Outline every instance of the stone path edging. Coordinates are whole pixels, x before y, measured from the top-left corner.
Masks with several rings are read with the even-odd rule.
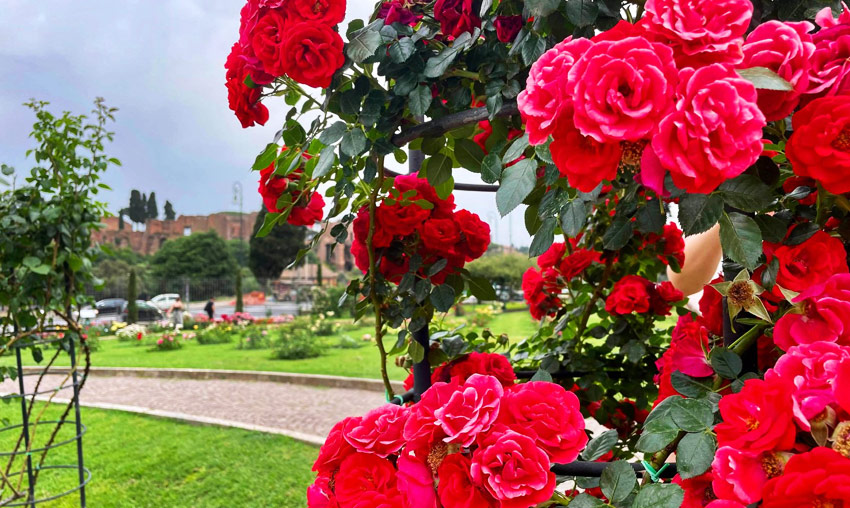
[[[316,387],[354,389],[385,392],[382,380],[339,376],[262,371],[222,370],[208,369],[170,368],[97,367],[91,367],[89,373],[93,376],[127,376],[153,378],[188,379],[199,380],[209,379],[243,381],[262,381],[295,384]],[[396,394],[404,392],[403,385],[400,381],[390,381]],[[50,372],[57,374],[67,374],[69,367],[51,367]],[[40,372],[42,367],[24,367],[24,372]]]

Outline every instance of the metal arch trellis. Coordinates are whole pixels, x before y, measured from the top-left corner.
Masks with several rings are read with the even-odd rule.
[[[1,399],[11,400],[19,399],[21,407],[21,423],[0,428],[0,433],[21,430],[15,445],[11,451],[0,450],[0,457],[8,457],[9,461],[4,468],[0,492],[5,492],[7,485],[12,494],[0,499],[0,507],[32,507],[79,492],[80,507],[86,508],[86,486],[93,476],[84,463],[82,438],[87,429],[81,420],[79,394],[88,373],[89,363],[87,346],[75,341],[76,334],[69,334],[60,338],[23,340],[10,345],[15,352],[18,387],[19,392],[5,395]],[[72,397],[59,419],[31,422],[30,417],[37,397],[50,395],[49,400],[58,392],[72,387]],[[77,482],[60,493],[36,497],[37,480],[41,471],[77,470]],[[39,372],[30,373],[23,370],[22,349],[34,346],[55,345],[57,349],[52,360]],[[41,384],[45,375],[50,374],[50,367],[63,349],[70,357],[70,372],[58,387],[42,389]],[[76,463],[44,465],[48,451],[72,444],[76,445]],[[37,429],[46,427],[51,434],[43,446],[35,447],[32,441]],[[66,424],[74,424],[74,436],[57,441],[58,432]],[[84,372],[80,374],[77,350],[80,345],[85,354]],[[39,376],[31,392],[27,392],[25,377]],[[19,471],[11,472],[14,459],[21,456],[25,457]],[[17,489],[12,484],[12,478],[20,477]],[[26,492],[19,486],[25,482],[22,475],[26,475]],[[71,421],[67,417],[72,408],[75,415]],[[34,331],[32,337],[38,337]]]

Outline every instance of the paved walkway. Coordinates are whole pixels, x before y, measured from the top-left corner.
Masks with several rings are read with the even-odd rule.
[[[336,422],[346,417],[361,415],[384,402],[383,395],[374,391],[334,388],[317,388],[283,383],[246,381],[166,379],[131,377],[127,376],[107,377],[90,376],[81,393],[81,403],[97,407],[124,406],[120,409],[131,409],[156,415],[198,420],[207,423],[237,423],[246,428],[261,430],[278,430],[296,437],[305,436],[315,442],[321,442]],[[43,387],[56,387],[65,377],[60,375],[52,375],[45,378]],[[0,384],[0,393],[18,392],[17,382]],[[60,391],[57,397],[70,398],[69,389]],[[35,378],[28,375],[26,382],[34,384]],[[28,385],[26,390],[30,392],[34,386]]]

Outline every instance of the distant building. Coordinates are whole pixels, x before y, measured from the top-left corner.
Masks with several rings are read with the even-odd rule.
[[[221,212],[208,215],[181,215],[172,221],[148,219],[142,231],[132,231],[132,222],[125,222],[124,229],[119,229],[119,217],[104,217],[101,221],[105,227],[92,233],[92,241],[99,244],[109,244],[118,248],[130,247],[134,252],[144,255],[154,254],[166,241],[199,232],[214,231],[225,240],[242,238],[246,243],[250,239],[257,212],[241,214],[232,212]]]

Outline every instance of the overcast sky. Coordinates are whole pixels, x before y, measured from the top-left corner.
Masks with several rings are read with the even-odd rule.
[[[131,189],[156,193],[160,209],[170,199],[178,214],[202,214],[239,209],[233,203],[232,185],[237,181],[243,185],[245,211],[260,208],[256,174],[249,171],[255,156],[281,126],[287,107],[282,100],[267,101],[271,116],[266,125],[243,129],[227,105],[223,63],[238,34],[241,0],[3,0],[0,15],[0,137],[0,161],[27,172],[33,163],[23,157],[32,144],[27,137],[34,120],[29,110],[20,105],[31,97],[49,101],[53,111],[90,112],[93,98],[102,95],[110,106],[118,107],[115,141],[107,151],[122,161],[123,167],[111,169],[104,178],[114,190],[104,196],[113,212],[126,205]],[[499,220],[493,194],[457,193],[457,202],[490,222],[494,240],[507,245],[512,228],[514,245],[528,245],[521,211]],[[346,20],[368,16],[374,6],[372,0],[349,0]],[[477,181],[474,173],[456,175],[458,181]]]

